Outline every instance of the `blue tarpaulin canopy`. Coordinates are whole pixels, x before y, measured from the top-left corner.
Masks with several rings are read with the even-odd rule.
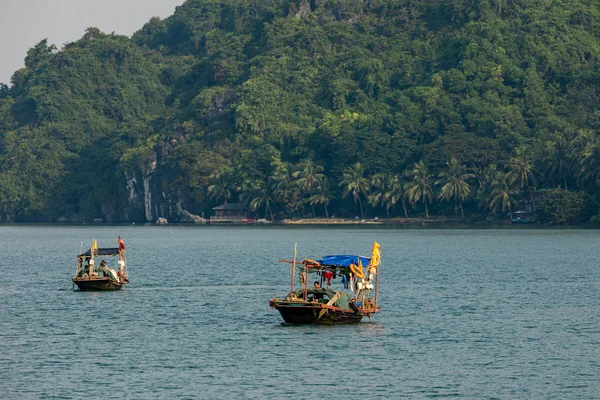
[[[360,260],[364,267],[370,263],[370,258],[361,256],[351,255],[328,255],[330,256],[325,256],[320,260],[315,260],[320,264],[325,266],[348,267],[352,264],[358,265]]]
[[[100,248],[95,250],[94,253],[95,256],[117,256],[119,253],[120,248],[116,247],[118,248]],[[88,249],[86,252],[80,255],[82,257],[87,257],[87,258],[91,257],[91,249]]]

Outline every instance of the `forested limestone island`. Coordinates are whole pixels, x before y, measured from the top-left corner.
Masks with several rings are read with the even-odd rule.
[[[596,222],[600,220],[600,4],[594,0],[437,0],[188,0],[166,19],[153,18],[131,37],[109,34],[90,27],[79,41],[66,44],[60,49],[43,39],[26,53],[25,67],[15,72],[9,83],[0,86],[0,222],[90,222],[96,219],[112,222],[192,221],[223,203],[240,203],[267,220],[338,217],[389,220],[452,218],[464,222],[526,220],[555,224]]]

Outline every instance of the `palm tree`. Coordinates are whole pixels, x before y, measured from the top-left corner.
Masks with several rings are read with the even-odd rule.
[[[342,198],[344,198],[351,193],[354,199],[354,203],[358,202],[360,206],[361,217],[364,217],[361,196],[366,196],[370,186],[368,180],[363,176],[364,172],[364,167],[358,162],[352,166],[348,167],[344,170],[342,182],[338,185],[344,188]]]
[[[273,216],[270,205],[272,200],[271,194],[269,189],[269,185],[263,181],[257,181],[253,189],[254,194],[249,204],[250,209],[256,210],[263,204],[265,204],[265,219],[267,219],[267,212],[269,213],[271,221],[273,221]]]
[[[511,219],[512,219],[512,207],[518,203],[514,198],[516,191],[512,187],[511,181],[509,177],[509,173],[505,174],[502,172],[498,172],[492,184],[494,188],[491,194],[493,198],[490,203],[490,209],[494,215],[507,210]]]
[[[240,202],[248,206],[253,211],[257,211],[265,203],[265,219],[270,215],[273,221],[273,217],[270,206],[272,198],[268,183],[262,180],[258,179],[250,181],[246,180],[238,187]]]
[[[584,152],[580,162],[581,166],[580,175],[579,179],[582,185],[589,183],[593,185],[600,185],[600,143],[595,143],[587,146]]]
[[[405,184],[400,176],[394,175],[390,178],[389,189],[384,195],[383,198],[383,202],[385,205],[387,213],[389,219],[389,209],[393,207],[397,202],[401,200],[404,212],[405,218],[408,218],[406,204],[405,202],[406,198],[404,187]]]
[[[557,134],[552,137],[552,139],[546,142],[545,153],[546,153],[542,160],[546,170],[546,176],[548,180],[554,182],[562,180],[563,186],[564,189],[568,190],[567,183],[567,178],[571,173],[573,164],[572,161],[572,150],[571,143],[564,134]]]
[[[296,170],[293,164],[288,162],[283,162],[276,160],[272,165],[274,166],[274,170],[273,174],[271,178],[275,184],[278,190],[284,190],[288,189],[291,185],[293,181],[293,176]]]
[[[296,213],[297,216],[300,203],[300,190],[295,184],[293,176],[296,171],[296,167],[291,163],[277,160],[273,163],[274,169],[274,173],[270,178],[273,183],[273,193],[275,200],[279,203],[284,204],[288,213]]]
[[[329,190],[329,183],[327,178],[324,175],[320,180],[314,195],[309,198],[310,205],[314,207],[317,204],[322,204],[324,205],[326,217],[329,218],[328,211],[328,205],[330,204],[330,200],[333,198],[333,194]]]
[[[452,157],[451,161],[447,163],[448,169],[449,170],[441,172],[438,176],[440,178],[436,183],[437,186],[443,184],[438,199],[449,201],[453,198],[455,205],[454,209],[455,213],[460,209],[462,218],[464,218],[463,203],[469,194],[471,190],[470,186],[466,181],[475,177],[474,174],[466,172],[466,168],[458,162],[456,158]]]
[[[371,177],[370,181],[370,185],[373,190],[370,193],[367,198],[373,209],[376,209],[379,205],[384,206],[384,199],[385,193],[389,190],[390,176],[383,174],[376,174]],[[389,217],[389,209],[388,211],[388,219]]]
[[[517,181],[522,191],[526,191],[530,186],[535,184],[534,172],[526,146],[521,146],[514,149],[516,155],[509,160],[509,170],[507,177],[512,185]]]
[[[486,167],[476,170],[476,175],[478,186],[475,198],[478,204],[478,210],[484,210],[489,209],[490,199],[493,188],[493,182],[496,178],[497,173],[498,173],[496,164],[493,164]]]
[[[213,173],[209,178],[213,183],[208,188],[208,193],[211,198],[218,202],[223,197],[225,204],[232,196],[232,192],[235,188],[235,183],[232,172],[229,168],[223,168]]]
[[[572,159],[579,163],[579,171],[577,171],[577,183],[580,188],[589,181],[595,180],[593,170],[595,169],[593,165],[594,164],[593,159],[591,159],[584,161],[587,157],[592,155],[595,151],[594,148],[599,144],[598,136],[592,130],[586,129],[578,130],[577,136],[573,140],[571,144],[572,146]]]
[[[418,163],[416,163],[414,168],[411,172],[412,178],[412,182],[408,182],[405,188],[407,197],[409,202],[414,205],[420,200],[425,204],[426,217],[429,218],[428,211],[428,203],[431,203],[433,198],[433,191],[430,184],[431,176],[428,171],[428,169],[423,160]]]
[[[296,183],[300,189],[306,194],[310,194],[315,187],[319,184],[319,180],[324,177],[323,172],[323,167],[315,163],[310,159],[306,159],[298,165],[299,168],[300,169],[293,173],[293,177],[296,178]]]
[[[306,159],[298,165],[299,169],[293,173],[293,177],[296,178],[295,183],[301,192],[302,196],[311,194],[324,176],[322,173],[323,171],[323,167],[315,163],[310,159]],[[315,214],[313,205],[313,215]]]
[[[575,157],[584,153],[585,150],[588,146],[593,145],[598,143],[598,137],[593,130],[587,129],[582,129],[577,132],[576,136],[571,143],[571,147],[573,152],[572,156]]]

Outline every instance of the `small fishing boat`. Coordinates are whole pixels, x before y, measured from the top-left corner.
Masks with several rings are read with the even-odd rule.
[[[78,255],[78,260],[76,273],[72,280],[77,287],[82,291],[99,290],[119,290],[129,282],[126,258],[126,247],[120,236],[118,238],[118,247],[112,248],[98,248],[94,237],[91,248],[85,252]],[[104,258],[114,261],[116,269],[111,268],[110,265]],[[95,266],[97,258],[102,258],[99,266]]]
[[[381,310],[378,305],[378,268],[380,261],[380,245],[375,241],[371,258],[355,255],[334,255],[326,256],[319,260],[306,260],[299,262],[295,261],[297,252],[295,247],[293,260],[279,260],[291,264],[292,274],[290,292],[285,298],[281,299],[275,297],[269,301],[269,305],[279,311],[284,321],[293,324],[338,324],[359,323],[365,316],[370,317]],[[325,280],[329,286],[332,278],[341,277],[344,288],[352,290],[350,294],[340,290],[324,288]],[[296,267],[298,266],[301,290],[294,290],[294,284]],[[311,271],[318,277],[313,286],[309,287],[310,275]]]

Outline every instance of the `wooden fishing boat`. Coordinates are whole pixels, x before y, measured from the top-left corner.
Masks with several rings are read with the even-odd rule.
[[[117,248],[98,248],[96,240],[94,238],[91,248],[85,252],[78,255],[78,260],[76,273],[72,280],[77,287],[82,291],[87,291],[96,290],[100,291],[109,290],[119,290],[129,282],[126,258],[126,247],[119,235]],[[98,257],[107,258],[115,263],[116,269],[111,268],[106,260],[102,259],[98,267],[94,264]]]
[[[279,261],[293,264],[290,293],[282,299],[275,297],[269,301],[269,305],[279,311],[284,321],[293,324],[340,324],[359,323],[365,316],[370,317],[381,310],[378,305],[378,268],[380,261],[379,243],[375,242],[373,248],[373,253],[371,258],[354,255],[338,255],[326,256],[319,260],[305,260],[301,262],[296,262],[296,248],[293,260],[281,260]],[[351,294],[338,290],[324,288],[325,280],[329,286],[335,277],[341,277],[345,287],[351,290]],[[303,288],[299,290],[294,290],[294,283],[296,266],[299,270],[300,284]],[[319,277],[309,289],[310,275],[311,271]],[[365,263],[367,268],[362,270]]]

